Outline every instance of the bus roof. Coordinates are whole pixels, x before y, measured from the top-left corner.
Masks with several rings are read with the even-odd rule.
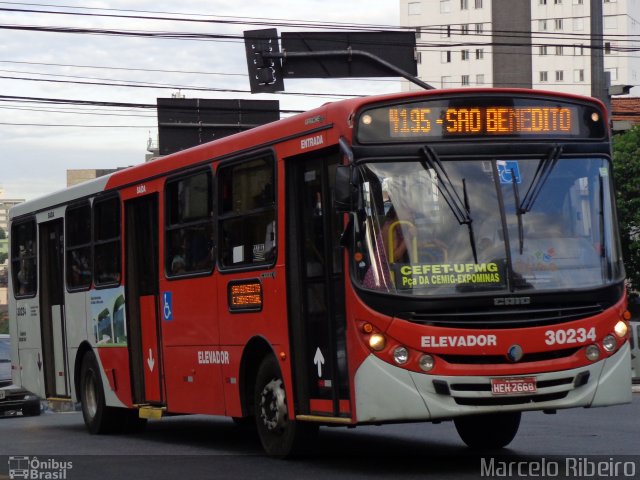
[[[478,95],[493,94],[561,97],[568,100],[589,101],[597,105],[606,116],[606,108],[599,100],[589,97],[549,91],[514,88],[505,89],[485,88],[466,88],[458,89],[435,90],[404,92],[356,98],[327,103],[317,108],[242,132],[180,151],[152,161],[133,166],[21,204],[12,209],[10,215],[11,219],[30,213],[50,208],[81,198],[97,194],[107,189],[117,188],[141,182],[146,179],[169,174],[173,171],[183,169],[218,158],[235,155],[269,146],[280,141],[302,135],[323,127],[334,126],[341,130],[343,135],[350,137],[351,129],[348,125],[349,118],[360,108],[371,103],[397,101],[412,98],[424,98],[443,95]]]
[[[332,124],[350,139],[352,130],[348,125],[349,120],[354,113],[362,107],[371,103],[393,101],[414,98],[423,98],[442,95],[459,95],[488,94],[551,96],[596,103],[606,113],[604,105],[597,100],[589,97],[539,90],[519,89],[466,88],[464,89],[436,90],[404,92],[356,98],[327,103],[320,107],[239,133],[180,151],[154,161],[138,165],[115,173],[108,184],[109,189],[139,182],[143,179],[165,175],[176,169],[182,169],[210,159],[240,154],[245,151],[255,150],[288,138],[307,134],[316,128]]]
[[[12,220],[23,215],[39,211],[52,208],[59,205],[68,203],[78,199],[98,194],[104,190],[110,177],[114,173],[111,173],[55,192],[17,205],[11,209],[9,214],[10,220]]]

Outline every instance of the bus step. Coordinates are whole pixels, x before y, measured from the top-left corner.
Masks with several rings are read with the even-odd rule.
[[[60,413],[61,412],[71,412],[79,410],[78,406],[71,398],[65,397],[46,397],[46,404],[48,409],[54,412]]]
[[[353,421],[349,418],[314,415],[296,415],[296,420],[306,422],[312,422],[330,424],[350,425]]]
[[[139,418],[152,419],[160,419],[163,415],[163,414],[167,407],[161,407],[143,406],[139,408]]]

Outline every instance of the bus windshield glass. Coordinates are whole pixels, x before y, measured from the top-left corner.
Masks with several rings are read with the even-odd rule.
[[[363,202],[359,212],[355,251],[361,253],[356,264],[356,277],[361,287],[371,290],[407,295],[434,296],[461,293],[499,293],[528,290],[539,291],[578,288],[593,288],[619,281],[623,274],[619,248],[615,238],[610,162],[603,158],[537,158],[507,160],[371,162],[360,165]]]

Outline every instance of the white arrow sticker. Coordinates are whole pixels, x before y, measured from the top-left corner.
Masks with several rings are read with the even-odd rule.
[[[317,365],[318,377],[321,378],[322,376],[322,366],[325,362],[325,360],[321,351],[319,347],[318,347],[314,357],[313,363]]]
[[[147,363],[150,371],[153,372],[154,364],[155,366],[155,361],[153,358],[153,353],[151,348],[149,348],[149,356],[147,360]]]

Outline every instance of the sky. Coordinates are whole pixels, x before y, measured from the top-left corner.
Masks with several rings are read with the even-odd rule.
[[[157,139],[156,110],[54,104],[30,101],[23,97],[123,103],[155,104],[157,98],[166,98],[179,91],[188,98],[228,98],[280,100],[280,109],[306,110],[341,98],[330,94],[355,95],[395,92],[401,88],[398,79],[285,80],[286,94],[250,94],[243,40],[236,38],[193,40],[34,31],[32,27],[52,29],[91,29],[127,31],[240,35],[246,30],[277,27],[279,31],[327,31],[312,28],[314,23],[397,27],[399,23],[399,2],[395,0],[173,0],[40,0],[29,2],[0,2],[0,186],[5,198],[31,199],[65,188],[67,169],[107,169],[138,164],[144,161],[149,138]],[[193,91],[189,87],[242,90],[247,92]],[[121,16],[165,17],[172,20],[130,19]],[[187,22],[174,19],[212,20],[212,22]],[[145,87],[114,86],[114,82]],[[294,95],[312,92],[327,96]],[[106,83],[110,85],[89,85],[85,83]]]

